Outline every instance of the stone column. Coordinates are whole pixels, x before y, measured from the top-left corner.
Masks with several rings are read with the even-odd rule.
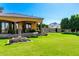
[[[4,34],[6,31],[6,22],[2,22],[4,23]]]
[[[18,25],[18,36],[21,36],[22,30],[22,22],[19,22]]]

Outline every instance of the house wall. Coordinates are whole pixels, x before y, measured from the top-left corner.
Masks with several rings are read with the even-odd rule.
[[[56,32],[56,29],[54,28],[42,28],[43,32],[49,33],[50,32]],[[59,28],[57,28],[57,32],[61,32],[61,29]]]

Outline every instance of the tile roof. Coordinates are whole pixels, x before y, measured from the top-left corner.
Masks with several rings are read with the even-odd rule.
[[[31,16],[22,14],[14,13],[0,13],[0,16],[7,16],[18,17],[23,17],[26,18],[24,17],[33,18],[40,18],[42,17]]]

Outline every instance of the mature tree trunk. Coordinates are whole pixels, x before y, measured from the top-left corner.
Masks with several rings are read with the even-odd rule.
[[[75,28],[75,34],[77,32]]]

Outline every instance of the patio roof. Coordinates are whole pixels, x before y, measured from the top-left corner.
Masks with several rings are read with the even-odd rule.
[[[0,16],[4,16],[11,17],[17,17],[28,18],[39,18],[43,19],[43,18],[35,16],[26,15],[17,13],[0,13]]]
[[[0,21],[4,21],[17,22],[22,22],[26,21],[31,22],[42,22],[43,18],[39,17],[26,15],[17,13],[0,13]]]

